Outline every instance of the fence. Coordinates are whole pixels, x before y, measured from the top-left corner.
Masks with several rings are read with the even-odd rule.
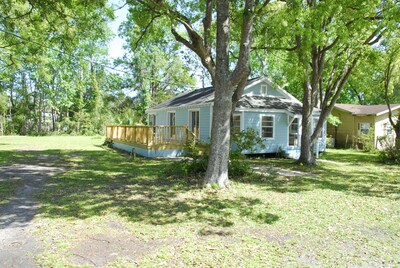
[[[149,146],[164,145],[182,145],[186,144],[190,140],[195,140],[195,135],[189,130],[187,126],[106,126],[106,134],[107,140],[118,140],[138,144]]]

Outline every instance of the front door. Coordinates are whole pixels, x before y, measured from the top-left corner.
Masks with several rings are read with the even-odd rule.
[[[169,112],[169,128],[170,128],[169,132],[170,138],[174,138],[176,133],[175,125],[176,119],[175,121],[176,116],[175,112],[171,112],[170,114]]]
[[[196,138],[199,138],[199,111],[190,111],[189,116],[189,127],[191,131],[195,134]]]

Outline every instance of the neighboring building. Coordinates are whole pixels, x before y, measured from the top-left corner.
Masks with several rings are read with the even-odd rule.
[[[394,137],[395,134],[389,121],[389,111],[387,105],[366,105],[344,104],[336,104],[332,112],[332,115],[338,117],[342,123],[336,127],[329,124],[327,129],[328,135],[335,139],[335,147],[343,147],[347,148],[356,146],[359,142],[360,133],[367,134],[371,131],[374,131],[374,141],[375,147],[380,148],[379,137],[385,136]],[[391,108],[393,113],[393,117],[396,117],[400,111],[400,104],[391,104]]]

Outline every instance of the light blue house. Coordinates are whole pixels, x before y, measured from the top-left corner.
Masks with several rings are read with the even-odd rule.
[[[263,77],[249,80],[246,86],[242,97],[237,104],[233,119],[233,127],[237,130],[243,130],[249,128],[253,128],[259,132],[260,137],[264,140],[265,149],[257,148],[251,153],[264,154],[282,152],[286,157],[293,158],[298,158],[300,151],[302,113],[302,103],[283,89],[273,84],[268,78]],[[214,96],[214,89],[211,87],[191,91],[175,97],[152,108],[148,109],[149,125],[159,127],[169,126],[166,136],[175,137],[177,133],[174,126],[187,126],[190,132],[194,133],[196,138],[203,141],[207,141],[210,139]],[[182,153],[182,149],[172,149],[168,150],[153,151],[144,156],[175,156]],[[317,147],[319,151],[324,151],[326,147],[326,124],[325,124]],[[319,114],[319,110],[315,109],[313,116],[313,126],[318,120]],[[250,153],[244,150],[244,154]],[[157,132],[156,127],[153,131]]]
[[[114,147],[147,157],[172,157],[182,155],[184,146],[188,140],[195,139],[207,142],[210,138],[211,132],[214,92],[212,86],[192,91],[175,97],[148,110],[148,126],[107,126],[107,139]],[[297,159],[300,154],[301,128],[302,118],[302,103],[283,89],[275,85],[266,77],[250,79],[247,83],[242,98],[238,101],[233,118],[233,128],[237,131],[253,128],[257,131],[265,144],[265,148],[255,148],[251,151],[243,151],[244,154],[257,154],[280,153],[287,157]],[[325,151],[326,145],[326,122],[314,151]],[[320,111],[314,108],[312,125],[313,129],[318,120]]]

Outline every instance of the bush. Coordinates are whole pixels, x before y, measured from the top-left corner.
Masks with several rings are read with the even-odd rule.
[[[359,143],[363,144],[362,145],[362,150],[366,152],[372,152],[376,150],[375,145],[375,138],[373,129],[370,129],[368,133],[369,134],[360,134],[358,138]]]
[[[385,136],[379,138],[379,141],[383,149],[379,152],[379,158],[381,162],[388,164],[400,164],[400,150],[396,149],[394,141],[392,138]]]
[[[262,149],[265,149],[265,145],[263,144],[263,140],[255,129],[251,128],[248,128],[248,129],[240,131],[241,132],[234,133],[233,132],[231,136],[233,141],[236,145],[237,147],[237,151],[241,152],[245,150],[249,151],[250,153],[254,152],[255,148],[258,147]]]
[[[210,153],[210,144],[202,142],[195,143],[190,141],[184,148],[184,153],[185,159],[179,162],[179,164],[173,165],[167,170],[167,174],[171,176],[181,178],[183,175],[188,182],[196,181],[197,185],[204,176],[207,169],[208,161]],[[246,156],[240,153],[243,150],[248,150],[255,146],[255,142],[261,142],[257,139],[253,139],[253,142],[249,141],[253,136],[254,129],[236,134],[235,140],[239,140],[238,149],[236,150],[231,150],[229,156],[228,171],[230,178],[236,179],[251,174],[252,170],[246,160],[245,162]]]

